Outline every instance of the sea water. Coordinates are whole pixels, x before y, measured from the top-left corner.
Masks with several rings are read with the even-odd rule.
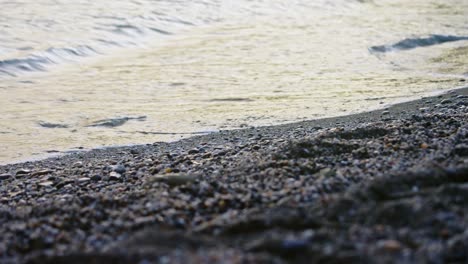
[[[125,0],[74,0],[0,0],[0,164],[41,157],[53,153],[107,146],[152,143],[158,141],[171,141],[193,135],[234,128],[269,125],[355,113],[383,107],[387,105],[463,86],[468,74],[468,1],[452,0],[289,0]]]

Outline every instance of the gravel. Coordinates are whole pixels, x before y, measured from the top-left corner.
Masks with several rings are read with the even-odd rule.
[[[468,248],[468,133],[466,97],[468,92],[466,88],[438,96],[393,106],[383,110],[343,117],[325,119],[278,126],[228,131],[186,139],[178,142],[96,150],[39,161],[0,166],[0,263],[153,263],[374,263],[466,263]]]

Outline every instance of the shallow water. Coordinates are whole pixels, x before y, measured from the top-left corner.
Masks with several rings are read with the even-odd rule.
[[[0,1],[0,151],[0,164],[40,156],[57,151],[103,146],[148,143],[173,140],[196,134],[248,126],[267,125],[360,112],[411,99],[463,85],[468,73],[468,1],[391,0],[373,1],[332,0],[256,1],[73,1]]]

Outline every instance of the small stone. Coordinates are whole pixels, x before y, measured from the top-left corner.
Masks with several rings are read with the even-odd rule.
[[[388,111],[384,111],[383,110],[382,115],[387,115],[391,113]]]
[[[325,168],[321,170],[318,173],[318,175],[321,177],[331,177],[335,175],[336,174],[336,170],[328,168]]]
[[[449,99],[445,99],[441,101],[441,104],[448,104],[453,102]]]
[[[152,174],[157,174],[160,170],[160,169],[156,167],[152,167],[147,170]]]
[[[43,169],[45,170],[36,171],[31,174],[31,176],[39,176],[46,175],[53,172],[54,171],[47,169]]]
[[[153,216],[146,216],[144,217],[139,217],[135,218],[134,222],[135,222],[136,225],[141,225],[150,223],[154,221],[155,217]]]
[[[99,181],[103,178],[99,175],[95,175],[91,177],[91,180],[95,181]]]
[[[387,251],[393,251],[391,252],[399,251],[402,247],[401,243],[395,240],[382,240],[384,241],[380,241],[377,243],[378,247],[383,249]]]
[[[439,233],[440,236],[446,239],[450,237],[450,231],[447,229],[442,229]]]
[[[221,208],[224,208],[226,206],[226,202],[223,200],[222,200],[218,202],[218,206]]]
[[[281,244],[281,249],[284,250],[292,251],[292,252],[300,250],[306,250],[309,244],[310,243],[306,240],[299,239],[297,240],[286,239],[288,240],[283,240]]]
[[[83,178],[79,178],[78,181],[80,183],[82,183],[87,182],[91,180],[89,177],[81,177]]]
[[[194,154],[198,154],[200,151],[197,149],[190,149],[188,152],[188,154],[192,154],[190,155]]]
[[[12,175],[7,173],[3,174],[0,174],[0,181],[5,180],[6,180],[12,177]]]
[[[133,149],[132,150],[131,148],[130,153],[136,155],[134,154],[139,154],[139,152],[137,150]]]
[[[454,153],[460,156],[468,156],[468,144],[462,144],[464,143],[460,144],[459,144],[455,146],[453,152],[454,150]]]
[[[420,109],[419,107],[419,111],[424,112],[428,111],[430,109],[427,107],[421,107]]]
[[[110,173],[109,176],[109,180],[114,180],[114,181],[118,180],[122,177],[121,174],[118,173],[114,171]]]
[[[227,151],[225,150],[220,149],[213,151],[213,155],[216,156],[223,156],[227,154]]]
[[[211,156],[213,155],[209,152],[207,153],[206,153],[201,157],[205,159],[213,157]]]
[[[79,167],[77,168],[83,167],[83,162],[79,161],[77,162],[76,162],[71,166],[75,167]]]
[[[353,155],[355,155],[355,157],[362,159],[367,158],[371,157],[370,156],[368,152],[368,149],[364,147],[362,147],[357,149],[356,149],[352,151]],[[386,145],[386,147],[392,147],[391,144],[390,145]]]
[[[111,166],[111,169],[115,172],[121,174],[123,174],[126,170],[125,166],[120,164],[116,165]]]
[[[191,183],[195,181],[197,177],[195,175],[183,174],[167,174],[169,175],[160,176],[156,176],[148,179],[146,183],[151,184],[155,182],[164,182],[168,184],[169,186],[173,187],[183,185],[189,183]]]
[[[23,175],[28,174],[32,171],[31,170],[25,169],[21,169],[16,172],[17,177],[19,175]]]
[[[423,149],[426,149],[430,146],[428,144],[424,143],[423,143],[419,146]]]
[[[56,184],[55,187],[58,189],[60,189],[68,185],[73,183],[75,181],[69,180],[65,180],[67,181],[62,181]]]
[[[51,181],[46,181],[39,183],[39,186],[46,187],[52,186],[53,184],[53,182]]]

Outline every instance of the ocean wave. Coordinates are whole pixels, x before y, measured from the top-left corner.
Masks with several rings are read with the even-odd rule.
[[[17,76],[18,72],[38,72],[45,71],[48,65],[60,63],[60,62],[73,60],[78,57],[84,57],[100,53],[93,48],[85,45],[83,46],[62,48],[58,48],[52,47],[42,52],[39,52],[23,58],[18,58],[2,60],[0,62],[0,76],[4,75],[7,76]]]

